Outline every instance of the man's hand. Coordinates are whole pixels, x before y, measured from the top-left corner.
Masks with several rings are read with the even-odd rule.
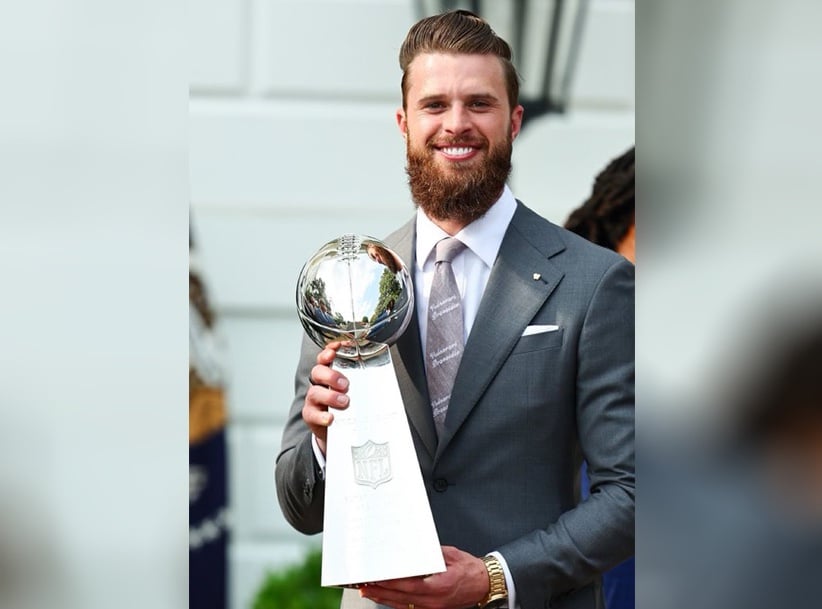
[[[476,605],[488,594],[490,586],[487,570],[481,558],[475,557],[452,546],[441,546],[446,565],[446,572],[424,577],[403,578],[374,583],[360,588],[361,596],[396,609],[408,609],[412,604],[415,609],[459,609]]]
[[[343,409],[349,405],[349,398],[346,394],[349,386],[349,381],[344,375],[330,367],[341,344],[339,341],[328,344],[324,350],[319,353],[316,359],[317,364],[312,368],[309,381],[313,384],[307,391],[302,412],[303,419],[311,431],[317,439],[317,443],[324,456],[326,451],[327,427],[333,422],[333,415],[328,408]]]

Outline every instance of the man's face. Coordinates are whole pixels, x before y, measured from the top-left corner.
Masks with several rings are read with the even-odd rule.
[[[409,182],[414,200],[432,219],[451,221],[463,226],[482,216],[498,198],[510,172],[511,144],[521,128],[522,106],[510,109],[501,61],[496,56],[434,53],[418,55],[410,65],[405,108],[397,112],[398,125],[407,142]]]

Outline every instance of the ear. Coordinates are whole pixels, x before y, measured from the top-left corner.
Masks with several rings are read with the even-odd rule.
[[[399,108],[396,112],[396,119],[398,127],[403,137],[407,139],[407,122],[405,112],[403,108]]]
[[[513,109],[511,116],[511,133],[512,141],[516,138],[521,129],[524,110],[523,105],[518,105]]]

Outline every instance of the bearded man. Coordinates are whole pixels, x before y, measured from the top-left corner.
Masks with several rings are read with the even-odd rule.
[[[403,105],[397,112],[398,127],[407,144],[409,185],[417,210],[415,218],[385,240],[412,269],[417,307],[415,318],[391,352],[447,570],[440,574],[381,582],[343,593],[342,608],[385,606],[400,609],[601,607],[599,574],[634,553],[634,333],[633,266],[621,256],[594,245],[538,216],[515,198],[506,183],[510,171],[512,145],[521,128],[523,109],[518,102],[519,84],[509,45],[495,34],[487,23],[469,11],[455,11],[421,20],[411,28],[400,51]],[[347,378],[332,367],[334,348],[318,349],[306,338],[296,376],[296,390],[276,467],[277,494],[285,517],[297,529],[310,535],[322,530],[326,434],[335,410],[348,407]],[[435,336],[440,332],[428,310],[441,304],[431,295],[438,267],[449,263],[460,301],[462,336],[445,359]],[[589,463],[590,499],[578,504],[574,481],[583,457]],[[444,388],[439,374],[449,366],[453,375]],[[439,254],[441,241],[451,253]]]

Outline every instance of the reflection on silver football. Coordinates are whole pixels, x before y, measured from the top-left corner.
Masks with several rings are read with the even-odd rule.
[[[410,321],[413,313],[414,292],[408,271],[398,256],[379,240],[362,235],[346,234],[321,247],[305,264],[299,276],[296,291],[296,302],[301,323],[311,339],[322,348],[331,341],[343,341],[337,356],[353,360],[365,360],[380,354],[400,337]]]

